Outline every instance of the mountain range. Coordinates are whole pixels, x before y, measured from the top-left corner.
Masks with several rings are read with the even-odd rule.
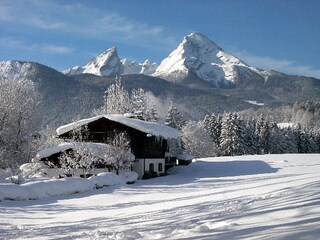
[[[130,62],[129,60],[125,58],[121,60],[118,55],[116,47],[112,47],[98,56],[89,61],[86,65],[82,67],[78,66],[68,69],[62,72],[67,75],[76,75],[84,73],[88,73],[100,76],[114,76],[132,74],[139,74],[152,75],[158,67],[158,64],[152,63],[148,60],[143,63],[138,63],[135,61]]]
[[[89,73],[100,76],[112,76],[132,74],[142,74],[161,78],[175,83],[180,82],[187,77],[194,76],[211,83],[217,87],[223,87],[230,86],[243,77],[243,75],[257,79],[265,79],[269,76],[269,71],[264,71],[250,66],[239,59],[227,53],[215,43],[199,32],[194,32],[184,38],[177,48],[166,58],[159,65],[156,63],[151,63],[148,59],[143,63],[131,62],[127,59],[120,60],[117,50],[114,46],[91,60],[84,67],[76,66],[62,72],[68,75],[76,75],[84,73]]]
[[[87,117],[93,109],[102,105],[104,92],[110,84],[114,83],[115,77],[121,75],[124,87],[129,91],[134,88],[142,88],[149,92],[152,100],[156,103],[160,114],[165,112],[169,100],[173,100],[188,119],[201,119],[205,114],[218,113],[225,111],[237,111],[249,108],[260,108],[264,106],[272,108],[293,104],[296,100],[320,100],[320,80],[314,78],[289,75],[270,70],[263,70],[250,66],[238,58],[227,53],[214,42],[201,33],[194,32],[184,38],[177,48],[173,51],[159,64],[153,63],[148,60],[142,63],[119,58],[117,50],[114,46],[91,60],[83,67],[77,66],[66,70],[62,73],[39,63],[16,61],[0,61],[0,79],[10,79],[15,80],[23,78],[32,80],[39,90],[42,99],[40,104],[41,118],[41,126],[48,124],[55,126],[69,121],[76,116]]]

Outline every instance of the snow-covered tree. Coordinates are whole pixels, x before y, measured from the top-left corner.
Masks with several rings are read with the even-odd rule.
[[[270,137],[270,133],[269,126],[268,122],[265,122],[261,129],[260,136],[259,134],[260,149],[262,154],[267,153],[269,153]]]
[[[31,144],[32,136],[31,138],[33,120],[36,118],[35,109],[38,102],[38,94],[33,83],[28,80],[0,80],[0,147],[1,151],[0,162],[0,168],[10,167],[14,168],[29,160],[31,149]]]
[[[282,152],[287,153],[296,153],[297,151],[295,140],[295,138],[293,130],[291,127],[289,127],[281,130],[279,134],[282,134],[280,135],[284,136],[284,142],[282,144],[284,151]]]
[[[130,110],[134,115],[137,118],[142,120],[146,120],[147,116],[147,98],[145,92],[142,88],[138,88],[140,89],[133,89],[131,93],[131,103]]]
[[[246,152],[245,150],[244,154],[256,154],[258,151],[257,145],[258,139],[255,133],[255,120],[248,120],[245,125],[244,123],[243,130],[244,141],[246,148]]]
[[[33,140],[31,141],[32,147],[32,151],[31,155],[34,157],[38,152],[44,149],[58,144],[62,142],[63,142],[63,140],[58,138],[56,138],[56,129],[52,127],[47,125],[44,129],[39,132],[37,131],[33,132],[32,135]]]
[[[78,157],[77,152],[71,151],[64,151],[59,158],[59,161],[61,169],[61,175],[67,174],[71,176],[74,176],[75,174],[76,169],[77,169],[80,167],[78,163],[79,161]],[[52,167],[54,167],[53,165]]]
[[[313,139],[314,147],[314,152],[316,153],[320,153],[320,128],[315,128],[317,129],[313,129],[311,130],[312,134],[311,134]]]
[[[137,89],[133,89],[130,94],[122,85],[121,78],[117,78],[115,84],[110,85],[106,91],[104,99],[104,104],[103,108],[95,109],[92,112],[93,115],[112,114],[123,114],[128,113],[132,115],[130,116],[142,120],[156,122],[158,121],[158,117],[156,109],[154,104],[150,104],[146,92],[141,88]]]
[[[108,88],[105,93],[104,105],[105,113],[109,114],[113,114],[117,113],[118,114],[122,114],[130,112],[131,105],[128,91],[125,90],[122,85],[121,78],[117,78],[115,84],[110,85]]]
[[[129,164],[130,161],[132,161],[132,156],[131,152],[130,141],[126,133],[124,132],[114,132],[110,138],[108,140],[108,144],[112,145],[114,147],[109,149],[108,156],[107,162],[108,161],[112,167],[112,169],[116,171],[116,174],[119,174],[119,171],[124,167]]]
[[[171,100],[169,108],[165,117],[165,125],[175,128],[180,129],[180,131],[185,123],[185,122],[182,115],[178,110],[176,106],[174,104]]]
[[[306,151],[305,144],[306,142],[304,129],[303,131],[301,124],[298,123],[294,129],[294,131],[293,129],[296,145],[298,154],[299,153],[305,153]]]
[[[245,144],[243,130],[243,126],[240,120],[236,114],[230,113],[228,114],[227,114],[223,117],[221,135],[221,143],[220,147],[221,155],[226,156],[232,156],[241,155],[245,154],[247,150]]]
[[[158,114],[156,108],[157,107],[153,104],[152,103],[151,108],[150,106],[147,110],[146,117],[146,121],[154,122],[158,122],[159,120]]]
[[[65,151],[60,158],[60,162],[61,168],[73,176],[76,169],[82,169],[85,176],[91,172],[94,168],[95,164],[97,160],[94,150],[95,151],[92,147],[88,142],[89,133],[87,125],[83,126],[79,126],[75,128],[71,131],[71,141],[73,144],[73,149],[70,151]]]
[[[269,153],[270,137],[269,123],[261,116],[258,120],[256,124],[256,133],[258,141],[258,153],[264,154],[265,153]]]
[[[215,155],[213,146],[210,135],[208,133],[205,129],[204,127],[204,123],[201,121],[197,122],[189,121],[188,123],[183,126],[182,130],[184,146],[186,151],[191,154],[197,158],[202,157],[208,157],[213,156]]]
[[[216,116],[213,114],[210,116],[206,115],[204,121],[204,126],[206,130],[207,130],[211,137],[215,147],[219,148],[220,147],[221,135],[222,119],[221,115]]]

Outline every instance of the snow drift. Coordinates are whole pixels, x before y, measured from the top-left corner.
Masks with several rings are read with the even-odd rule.
[[[42,199],[62,195],[68,195],[72,194],[85,192],[93,189],[100,188],[128,183],[132,183],[136,181],[138,177],[138,174],[134,172],[130,172],[122,173],[119,175],[109,172],[104,172],[106,173],[101,173],[96,176],[93,176],[87,179],[74,177],[59,179],[55,179],[39,180],[28,182],[24,184],[18,185],[11,183],[0,183],[0,200],[29,200]]]

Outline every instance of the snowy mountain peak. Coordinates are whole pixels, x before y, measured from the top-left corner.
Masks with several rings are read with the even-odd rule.
[[[194,32],[184,37],[182,44],[184,44],[186,47],[189,43],[191,46],[191,43],[193,47],[204,47],[208,49],[213,50],[222,51],[222,50],[218,45],[203,34],[199,32]]]
[[[195,76],[199,78],[212,83],[217,86],[223,85],[227,85],[236,81],[243,72],[250,71],[249,75],[259,74],[258,70],[249,66],[239,59],[225,52],[214,42],[204,35],[198,32],[194,32],[184,38],[178,47],[165,59],[161,63],[154,75],[155,76],[163,78],[170,81],[180,81],[190,76]]]
[[[123,67],[119,58],[118,55],[116,47],[112,47],[98,56],[94,58],[85,66],[84,65],[84,69],[83,73],[89,73],[102,76],[113,76],[121,74],[123,70]]]
[[[114,76],[119,75],[123,73],[123,66],[118,56],[117,50],[116,47],[112,47],[107,50],[96,57],[90,60],[86,65],[82,67],[76,66],[72,68],[66,70],[62,72],[67,75],[73,75],[85,73],[88,73],[101,76]]]
[[[132,74],[140,74],[149,75],[153,74],[156,70],[159,65],[155,63],[151,63],[148,59],[143,63],[139,63],[135,61],[130,61],[126,58],[121,60],[119,59],[116,47],[112,47],[98,56],[92,59],[89,63],[82,67],[76,66],[67,70],[63,71],[64,74],[69,75],[75,75],[84,73],[88,73],[97,75],[102,76],[110,76]]]
[[[10,60],[11,61],[1,61],[0,64],[0,79],[10,79],[14,80],[22,78],[26,78],[33,70],[33,66],[34,64],[35,63]]]
[[[159,65],[156,63],[151,63],[147,58],[144,63],[140,64],[139,64],[141,68],[140,73],[140,74],[149,75],[153,74],[155,72]]]

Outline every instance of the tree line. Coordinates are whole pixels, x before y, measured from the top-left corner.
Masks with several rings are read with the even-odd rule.
[[[226,113],[222,115],[207,115],[202,121],[196,122],[189,122],[182,128],[186,149],[197,157],[218,156],[231,156],[253,154],[271,154],[294,153],[320,153],[320,128],[304,128],[299,123],[293,126],[280,127],[276,122],[269,121],[262,117],[245,120],[236,113]]]

